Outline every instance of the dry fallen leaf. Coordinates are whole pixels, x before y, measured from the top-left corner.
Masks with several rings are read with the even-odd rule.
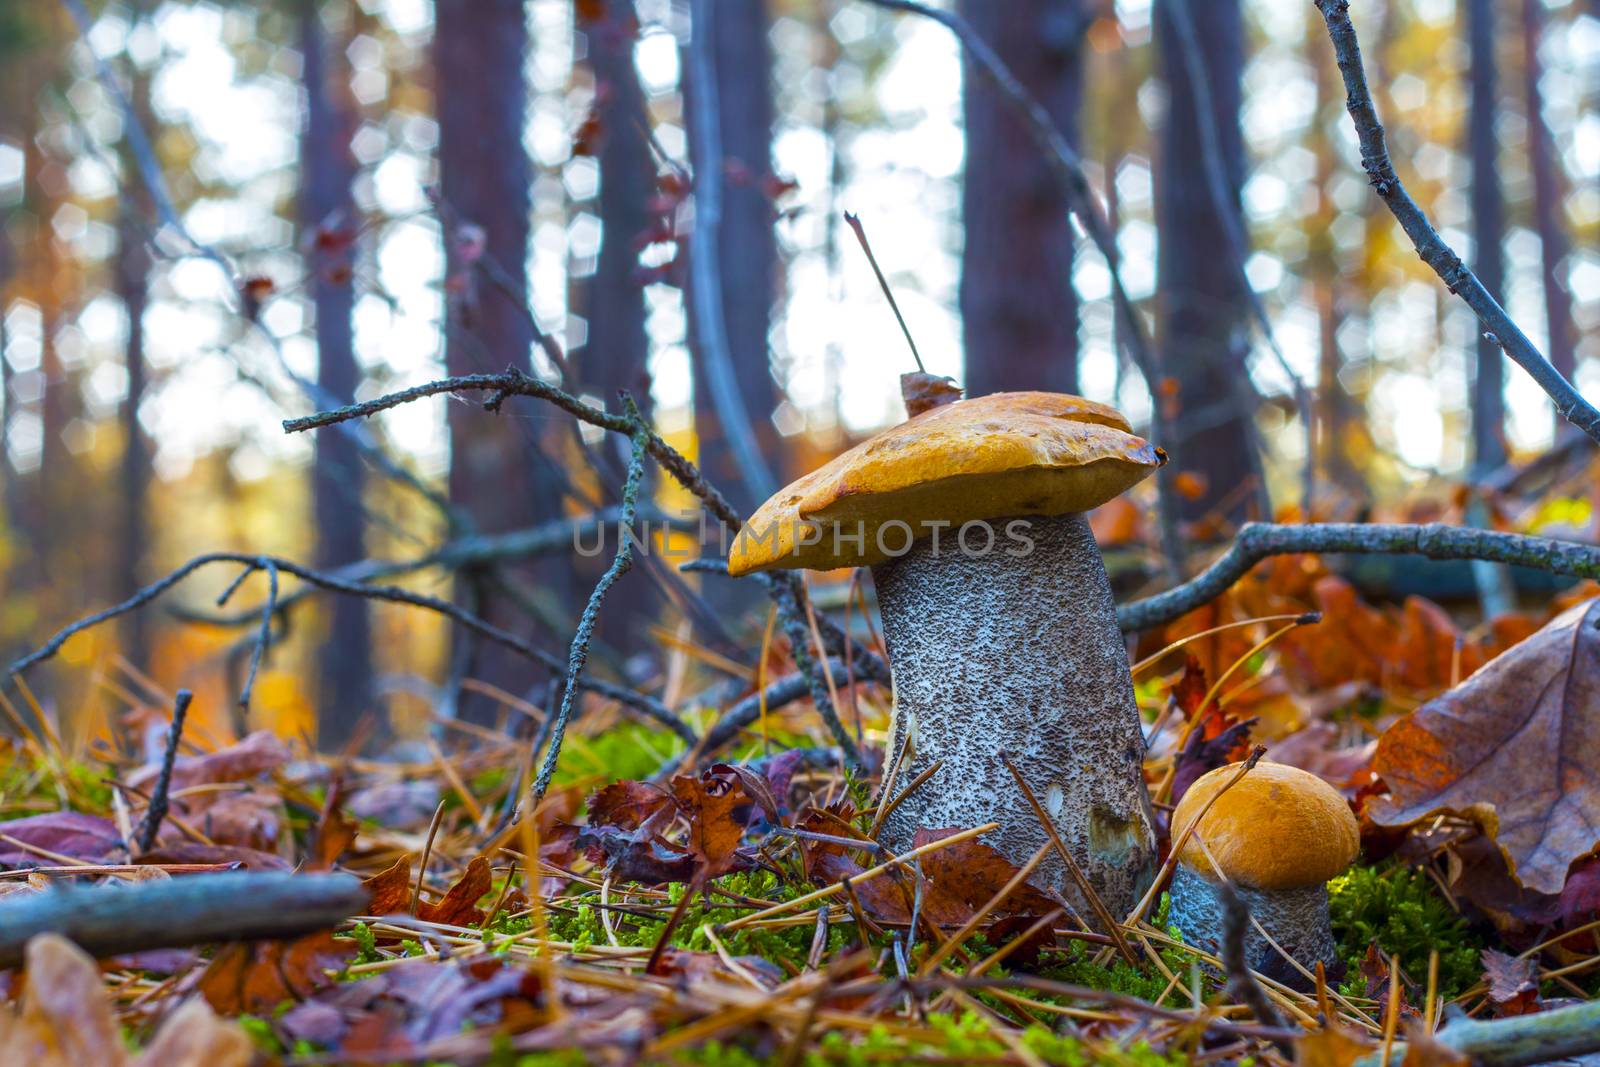
[[[476,926],[483,922],[485,916],[475,903],[488,892],[492,883],[492,872],[488,862],[482,855],[473,859],[457,880],[437,903],[419,902],[416,916],[425,921],[454,926]]]
[[[1484,949],[1480,956],[1484,966],[1489,998],[1494,1004],[1497,1016],[1506,1016],[1526,1014],[1540,1010],[1539,995],[1536,975],[1537,963],[1535,959],[1509,955],[1493,949]]]
[[[1403,826],[1444,811],[1476,820],[1497,841],[1520,884],[1547,894],[1561,893],[1570,865],[1600,845],[1600,627],[1600,599],[1571,608],[1533,635],[1388,730],[1380,741],[1373,769],[1390,785],[1392,799],[1373,805],[1373,819],[1382,826]]]
[[[288,941],[265,941],[229,944],[220,949],[198,981],[198,989],[212,1008],[223,1015],[270,1014],[285,1000],[301,1000],[333,982],[325,972],[341,968],[355,952],[354,942],[337,940],[325,930]]]
[[[407,854],[401,856],[386,870],[362,881],[371,898],[368,907],[370,914],[380,916],[408,912],[412,893],[411,856]]]
[[[202,1000],[190,1000],[165,1019],[143,1052],[135,1058],[126,1051],[96,962],[69,940],[50,933],[31,938],[26,949],[27,988],[17,1013],[0,1006],[0,1062],[43,1067],[244,1067],[254,1059],[254,1045],[238,1024],[218,1018]]]

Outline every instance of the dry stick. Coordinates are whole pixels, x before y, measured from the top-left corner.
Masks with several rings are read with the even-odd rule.
[[[868,832],[869,836],[875,838],[885,820],[907,799],[934,776],[944,766],[941,760],[929,766],[908,784],[902,791],[886,804],[881,805]]]
[[[1150,420],[1151,436],[1159,442],[1169,436],[1161,399],[1162,374],[1147,337],[1144,324],[1122,281],[1113,229],[1084,172],[1082,159],[1056,126],[1049,113],[1008,68],[998,54],[968,22],[953,12],[938,10],[916,0],[868,0],[878,6],[929,18],[948,29],[1016,112],[1068,194],[1069,208],[1106,262],[1111,281],[1112,299],[1122,327],[1117,334],[1132,363],[1138,368],[1152,396]],[[1170,576],[1180,578],[1183,553],[1172,481],[1177,472],[1169,467],[1157,475],[1160,540]]]
[[[1370,184],[1399,223],[1424,262],[1439,276],[1451,293],[1460,297],[1478,317],[1486,338],[1501,347],[1511,359],[1520,365],[1551,398],[1560,414],[1600,443],[1600,414],[1546,358],[1511,319],[1477,277],[1446,244],[1405,189],[1394,168],[1366,78],[1356,33],[1349,16],[1349,0],[1315,0],[1328,30],[1347,95],[1346,104],[1358,138],[1362,163]]]
[[[38,934],[55,931],[98,958],[151,949],[181,947],[215,941],[289,937],[331,927],[366,908],[370,896],[358,879],[345,874],[261,873],[225,872],[127,884],[110,893],[98,886],[64,886],[49,892],[11,899],[0,906],[0,969],[20,965],[27,940]]]
[[[1245,903],[1229,884],[1222,882],[1217,891],[1224,909],[1221,952],[1229,988],[1236,999],[1245,1004],[1263,1025],[1277,1029],[1283,1027],[1283,1022],[1249,969],[1245,951],[1245,940],[1250,918]],[[1291,1042],[1275,1042],[1286,1057],[1293,1058],[1296,1052]]]
[[[162,764],[152,797],[135,838],[137,849],[140,854],[150,851],[153,847],[161,824],[167,814],[171,777],[188,710],[193,698],[192,691],[181,688],[176,694],[172,721],[163,754]]]
[[[908,326],[889,285],[875,257],[858,215],[845,211],[842,216],[853,231],[873,270],[879,284],[902,330],[917,366],[918,372],[927,372]]]
[[[1137,966],[1137,959],[1125,941],[1120,927],[1062,840],[1047,813],[1007,753],[1001,752],[1000,758],[1012,776],[1050,840],[1051,844],[1062,858],[1065,866],[1073,880],[1121,954],[1130,966]]]
[[[1255,617],[1217,625],[1196,633],[1174,640],[1158,651],[1135,663],[1131,668],[1131,673],[1136,676],[1142,671],[1158,662],[1170,653],[1195,641],[1229,630],[1262,623],[1284,621],[1304,620],[1308,622],[1317,621],[1310,616],[1320,616],[1320,612],[1304,612],[1300,613],[1286,613]]]
[[[1125,919],[1125,925],[1131,925],[1139,920],[1159,893],[1161,887],[1177,864],[1185,844],[1213,805],[1247,773],[1252,770],[1266,750],[1264,746],[1258,745],[1230,778],[1205,804],[1195,817],[1172,842],[1170,853],[1144,896]]]
[[[1435,524],[1386,524],[1340,523],[1292,525],[1248,523],[1241,527],[1228,551],[1197,577],[1162,593],[1117,607],[1118,625],[1125,632],[1149,629],[1173,620],[1221,595],[1261,560],[1276,555],[1303,553],[1335,553],[1416,555],[1436,560],[1484,560],[1519,565],[1552,573],[1600,579],[1600,547],[1541,537]]]
[[[846,891],[856,885],[875,878],[892,869],[902,869],[920,857],[974,838],[998,828],[999,823],[991,822],[918,847],[893,859],[846,878],[834,884],[757,912],[740,917],[717,928],[718,932],[725,934],[755,923],[802,908]]]

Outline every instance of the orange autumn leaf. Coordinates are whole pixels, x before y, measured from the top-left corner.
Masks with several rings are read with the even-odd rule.
[[[412,888],[410,854],[400,856],[387,870],[363,880],[363,885],[370,895],[369,913],[378,916],[401,913],[409,910]]]
[[[420,902],[417,909],[417,917],[426,921],[455,926],[476,926],[484,920],[485,916],[475,903],[488,892],[492,884],[492,876],[489,863],[482,855],[473,859],[460,877],[437,903]]]

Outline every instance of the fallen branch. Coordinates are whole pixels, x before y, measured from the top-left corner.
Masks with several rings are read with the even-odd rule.
[[[1524,566],[1552,573],[1600,579],[1600,547],[1542,537],[1436,524],[1366,524],[1356,523],[1285,525],[1249,523],[1242,527],[1228,551],[1197,577],[1168,591],[1118,607],[1118,624],[1124,632],[1142,630],[1169,622],[1218,597],[1265,557],[1295,553],[1416,554],[1434,560],[1480,560]]]
[[[1552,398],[1558,413],[1600,443],[1600,414],[1530,341],[1473,273],[1443,239],[1405,189],[1394,168],[1366,78],[1356,33],[1349,16],[1349,0],[1314,0],[1329,32],[1347,95],[1346,104],[1359,141],[1362,164],[1371,185],[1400,224],[1423,261],[1476,313],[1486,338],[1503,349]]]
[[[359,880],[350,874],[228,873],[192,875],[123,885],[72,886],[11,899],[0,905],[0,969],[21,964],[28,939],[49,931],[67,937],[96,958],[161,948],[183,947],[212,942],[292,937],[332,927],[344,919],[364,912],[370,896]]]
[[[1466,1054],[1477,1067],[1521,1067],[1600,1052],[1600,1002],[1590,1002],[1544,1012],[1484,1021],[1467,1019],[1451,1023],[1432,1035],[1434,1041]],[[1357,1060],[1353,1067],[1381,1067],[1385,1057],[1380,1052]],[[1405,1058],[1405,1044],[1396,1042],[1388,1057],[1388,1062],[1398,1064]]]
[[[1231,885],[1225,882],[1219,884],[1218,893],[1224,909],[1221,958],[1227,975],[1228,988],[1236,1000],[1248,1006],[1262,1026],[1281,1030],[1284,1026],[1282,1018],[1269,1000],[1247,963],[1245,945],[1249,916],[1245,903]],[[1286,1058],[1294,1059],[1296,1050],[1289,1040],[1274,1041]]]

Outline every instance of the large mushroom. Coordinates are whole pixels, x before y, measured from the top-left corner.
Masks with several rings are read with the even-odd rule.
[[[1359,826],[1345,799],[1322,779],[1300,768],[1262,761],[1230,786],[1240,767],[1235,763],[1205,773],[1189,787],[1174,810],[1171,823],[1175,844],[1194,825],[1181,849],[1171,885],[1169,920],[1193,943],[1214,952],[1220,950],[1226,910],[1219,886],[1225,880],[1231,883],[1252,917],[1281,950],[1310,972],[1320,960],[1335,979],[1343,971],[1330,927],[1327,882],[1345,871],[1359,853]],[[1270,942],[1253,925],[1246,930],[1244,953],[1248,967],[1294,985],[1304,984]]]
[[[734,575],[777,569],[871,566],[891,662],[896,700],[890,755],[906,745],[897,780],[906,784],[937,762],[941,771],[896,808],[883,825],[883,843],[904,850],[918,829],[1001,824],[989,841],[1014,863],[1024,863],[1047,838],[1000,758],[1005,751],[1047,810],[1078,863],[1113,913],[1129,911],[1150,876],[1154,837],[1142,769],[1143,741],[1124,644],[1102,560],[1084,513],[1131,487],[1165,462],[1164,453],[1135,435],[1123,415],[1105,405],[1063,394],[1017,391],[934,406],[871,438],[778,492],[753,515],[732,546],[728,569]],[[1039,878],[1071,899],[1079,897],[1058,857],[1051,855]]]

